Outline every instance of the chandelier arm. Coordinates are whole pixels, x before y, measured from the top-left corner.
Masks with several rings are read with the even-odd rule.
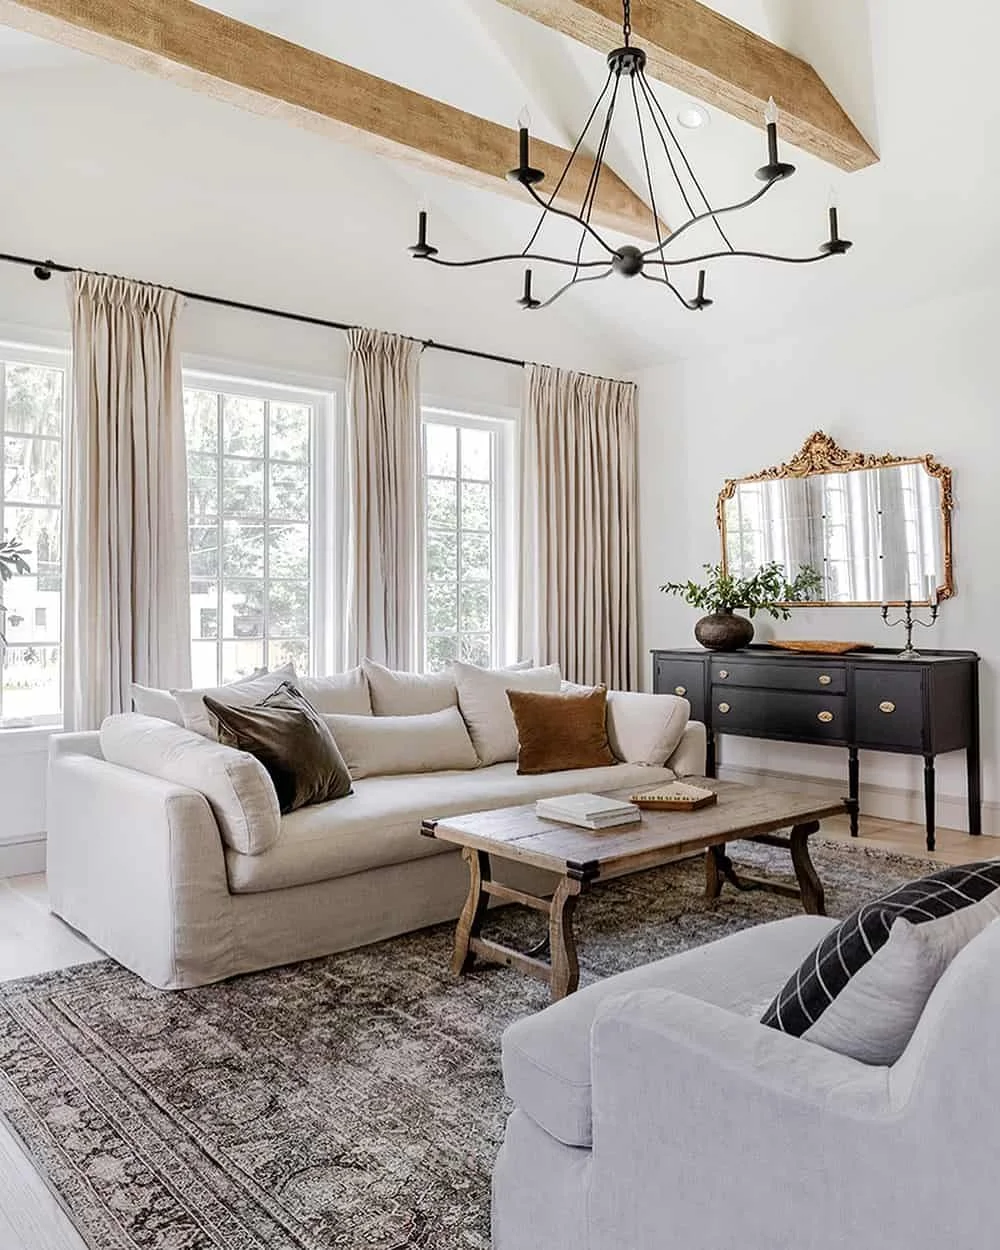
[[[531,184],[525,184],[526,189],[534,200],[549,213],[564,217],[582,226],[610,256],[614,256],[616,250],[610,246],[590,223],[585,221],[574,213],[546,204]]]
[[[525,260],[574,268],[591,268],[604,267],[608,262],[604,259],[580,262],[565,258],[533,253],[509,253],[469,260],[449,260],[436,255],[418,257],[423,261],[440,266],[457,268],[476,267],[503,262]]]
[[[820,252],[814,255],[803,257],[794,257],[750,250],[733,249],[679,259],[669,259],[663,258],[645,261],[647,266],[670,268],[705,262],[729,257],[758,259],[787,264],[808,264],[827,259],[828,256],[838,254],[833,252]]]
[[[671,245],[690,228],[706,220],[713,219],[717,216],[738,211],[751,206],[759,201],[781,178],[774,178],[764,184],[762,188],[751,196],[743,201],[705,212],[690,219],[674,230],[661,246],[654,246],[643,253],[643,259],[647,260]]]
[[[689,197],[683,182],[679,174],[669,145],[663,134],[647,97],[647,105],[650,111],[650,115],[665,153],[674,181],[692,218],[696,216],[696,211]],[[640,134],[643,132],[640,123]]]
[[[686,300],[681,293],[666,276],[662,277],[657,277],[649,274],[643,271],[641,275],[644,279],[664,286],[671,292],[682,306],[689,311],[698,311],[698,305],[691,301]]]
[[[638,73],[641,88],[646,99],[655,126],[669,158],[669,146],[660,126],[657,113],[662,117],[664,125],[678,152],[691,179],[708,211],[712,212],[712,206],[687,156],[685,149],[677,137],[669,120],[658,98],[645,77],[644,71],[640,69]],[[717,220],[713,218],[713,223],[726,246],[732,249],[733,245]],[[691,206],[685,195],[685,201],[692,212]],[[670,168],[674,169],[672,161]]]
[[[546,300],[538,305],[536,310],[549,307],[572,287],[578,284],[602,280],[611,275],[614,271],[613,267],[609,266],[604,273],[592,275],[581,278],[575,277],[565,284]]]
[[[631,83],[632,94],[635,106],[643,163],[650,200],[650,205],[652,212],[658,247],[661,254],[665,242],[660,227],[660,222],[644,130],[641,123],[639,96],[636,84],[636,77],[633,73]]]
[[[616,74],[612,71],[615,82],[611,100],[607,112],[588,184],[581,207],[580,222],[585,227],[589,227],[597,192],[613,118],[621,79],[620,71]],[[583,267],[581,259],[586,238],[586,230],[581,230],[576,253],[576,263],[577,271]]]
[[[589,130],[614,77],[614,71],[609,71],[605,84],[594,105],[586,123],[552,191],[548,197],[547,203],[524,250],[523,255],[527,259],[527,254],[536,241],[546,219],[547,213],[562,188],[573,162],[578,154]]]

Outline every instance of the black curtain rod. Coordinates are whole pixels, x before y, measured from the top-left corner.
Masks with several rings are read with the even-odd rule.
[[[350,324],[228,299],[196,292],[177,290],[178,294],[189,300],[305,324],[344,331],[360,328]],[[492,353],[424,339],[419,341],[425,349],[429,348],[445,352],[525,368],[527,361]],[[48,280],[53,272],[66,273],[76,272],[78,267],[70,266],[49,260],[42,261],[11,254],[0,254],[0,262],[32,268],[38,280]]]

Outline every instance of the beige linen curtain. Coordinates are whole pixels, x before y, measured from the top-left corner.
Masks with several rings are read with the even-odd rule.
[[[175,327],[182,299],[170,291],[102,275],[75,273],[69,277],[72,329],[74,391],[66,482],[63,675],[65,728],[96,729],[106,715],[130,709],[128,688],[131,681],[165,688],[190,685],[190,625],[187,520],[187,482],[181,366]]]
[[[520,486],[520,654],[533,657],[537,663],[558,662],[568,680],[590,684],[604,681],[610,688],[637,689],[639,674],[637,606],[637,485],[635,388],[631,385],[535,365],[527,368],[521,443]]]
[[[418,341],[375,331],[356,329],[348,333],[350,349],[347,385],[347,449],[349,492],[349,544],[347,642],[347,664],[354,665],[366,656],[395,669],[414,669],[417,628],[417,552],[416,529],[419,489],[419,365],[422,346]]]

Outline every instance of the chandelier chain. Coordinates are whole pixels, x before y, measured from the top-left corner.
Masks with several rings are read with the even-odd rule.
[[[623,0],[623,34],[625,47],[630,47],[631,33],[631,0]]]

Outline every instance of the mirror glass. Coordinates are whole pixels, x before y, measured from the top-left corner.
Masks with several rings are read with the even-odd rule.
[[[720,520],[725,564],[732,575],[751,576],[764,564],[775,561],[784,566],[789,581],[806,565],[820,576],[823,588],[815,601],[830,604],[865,604],[937,601],[952,594],[946,528],[950,498],[946,499],[942,478],[931,474],[923,460],[840,472],[811,472],[806,475],[741,480],[731,484],[720,499]]]

